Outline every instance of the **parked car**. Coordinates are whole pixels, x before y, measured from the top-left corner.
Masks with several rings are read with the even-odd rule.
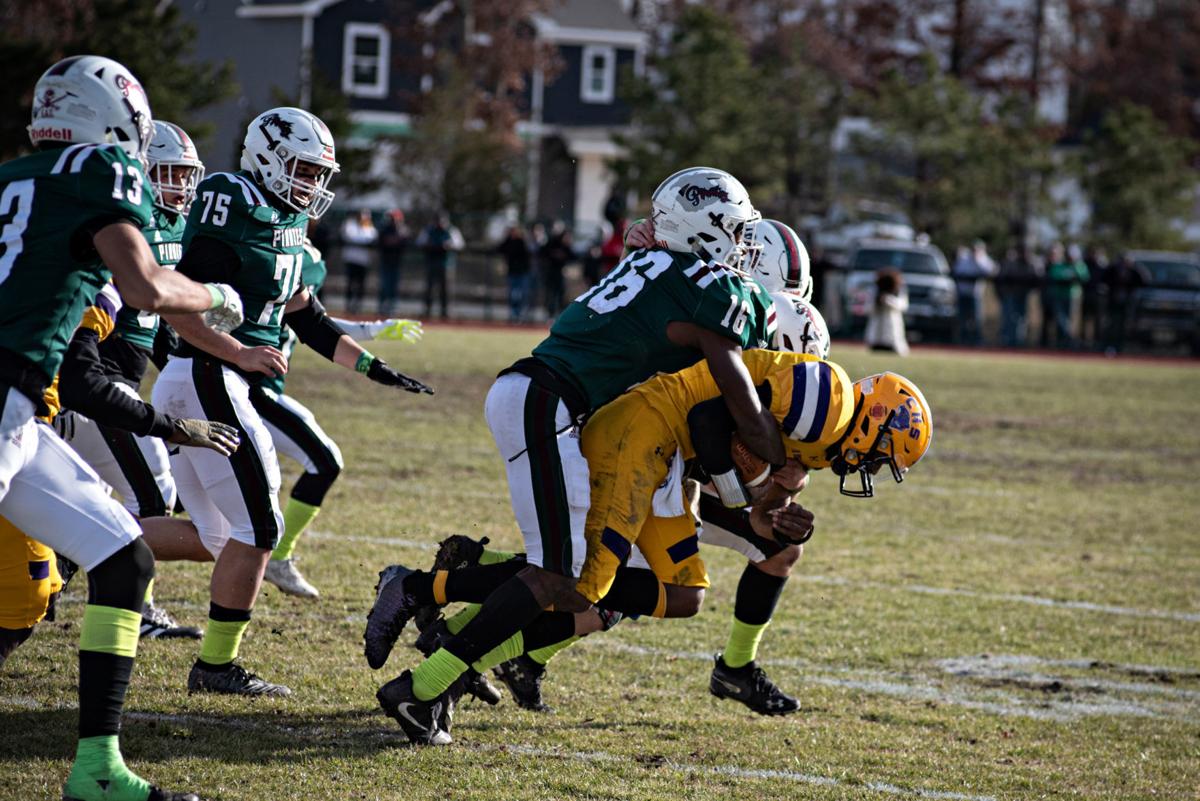
[[[870,200],[860,200],[851,204],[835,204],[823,220],[806,227],[817,232],[813,240],[835,261],[848,254],[856,242],[865,239],[891,239],[909,242],[913,241],[915,232],[907,215],[901,210],[889,204]]]
[[[907,329],[923,337],[934,336],[948,339],[952,334],[957,320],[957,302],[955,286],[946,258],[940,249],[930,244],[873,239],[860,241],[849,254],[844,296],[848,323],[852,332],[861,330],[874,302],[876,272],[883,269],[896,269],[903,274],[909,302],[905,320]]]
[[[1131,301],[1131,315],[1133,336],[1157,343],[1188,343],[1194,352],[1200,352],[1200,257],[1186,253],[1159,251],[1133,251],[1129,254],[1146,272],[1148,285],[1135,293]]]

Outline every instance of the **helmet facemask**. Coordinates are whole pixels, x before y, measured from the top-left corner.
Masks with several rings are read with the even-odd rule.
[[[897,411],[893,408],[878,428],[876,435],[865,454],[851,448],[840,452],[831,459],[831,469],[840,479],[839,490],[843,495],[860,498],[869,498],[874,496],[874,475],[882,465],[887,464],[896,483],[902,483],[907,469],[897,464],[893,450],[893,435],[890,428]],[[858,474],[861,485],[860,490],[846,489],[846,477],[852,474]],[[840,449],[840,443],[836,448]]]
[[[316,219],[322,216],[329,208],[335,196],[327,187],[334,171],[329,165],[318,162],[291,156],[285,147],[279,147],[277,151],[285,166],[284,174],[271,183],[271,188],[286,204],[298,211],[307,213],[310,218]],[[298,172],[301,164],[317,168],[315,174],[310,178]],[[280,189],[275,189],[276,184],[281,184]]]
[[[152,163],[149,172],[149,179],[152,189],[155,205],[169,213],[186,214],[194,201],[197,186],[203,179],[205,172],[203,165],[174,161],[168,162],[161,161]],[[175,195],[174,200],[169,195]]]

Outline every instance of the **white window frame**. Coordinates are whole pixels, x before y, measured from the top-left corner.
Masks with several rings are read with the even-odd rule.
[[[609,45],[597,45],[591,44],[583,46],[581,57],[581,81],[580,96],[582,101],[586,103],[609,104],[613,102],[615,97],[616,69],[616,48]],[[592,85],[595,74],[593,67],[593,61],[596,56],[603,56],[605,60],[605,67],[602,73],[603,87],[597,91]]]
[[[390,64],[390,33],[385,26],[375,23],[361,23],[351,22],[344,27],[343,50],[342,89],[346,95],[368,98],[384,98],[388,95]],[[375,38],[378,43],[378,60],[375,83],[370,84],[358,83],[354,82],[355,51],[354,47],[355,41],[362,38]]]

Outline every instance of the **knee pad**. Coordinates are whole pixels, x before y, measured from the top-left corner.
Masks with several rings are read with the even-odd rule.
[[[88,577],[89,583],[88,604],[98,605],[141,612],[149,584],[155,574],[154,557],[150,547],[139,537],[128,545],[120,549],[90,571]]]

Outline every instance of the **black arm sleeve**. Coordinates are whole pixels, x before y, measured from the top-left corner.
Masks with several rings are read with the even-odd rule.
[[[734,418],[723,398],[718,396],[696,404],[688,413],[687,420],[690,435],[697,459],[708,475],[720,475],[736,468],[731,453],[731,438],[736,429]],[[763,405],[769,407],[771,395],[770,385],[764,382],[756,388]]]
[[[141,436],[168,437],[174,432],[174,419],[153,409],[150,405],[121,391],[112,380],[105,375],[100,359],[97,332],[87,329],[78,329],[69,343],[59,375],[59,395],[64,406],[88,417],[99,424],[130,431]]]
[[[197,236],[190,242],[175,270],[197,282],[206,283],[210,282],[231,283],[241,266],[240,258],[235,250],[228,244],[215,238],[204,236]]]
[[[785,547],[774,540],[763,538],[756,534],[750,522],[750,512],[745,509],[728,509],[716,496],[702,490],[699,495],[699,516],[705,525],[715,525],[752,544],[768,558],[774,556]]]
[[[310,303],[302,308],[284,315],[283,320],[294,332],[300,341],[329,360],[333,360],[338,341],[345,333],[335,321],[327,315],[323,306],[315,297],[310,295]]]

